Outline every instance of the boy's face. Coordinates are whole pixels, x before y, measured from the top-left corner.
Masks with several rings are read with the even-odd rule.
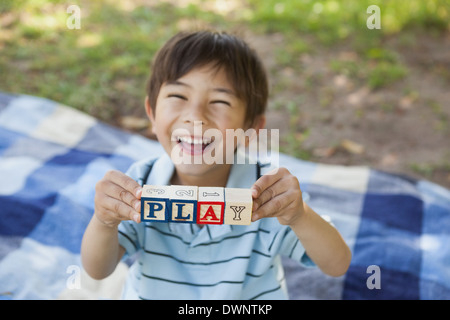
[[[164,83],[161,87],[157,100],[154,114],[146,99],[146,109],[152,124],[152,130],[167,153],[172,157],[179,175],[186,175],[198,178],[210,179],[228,172],[227,159],[231,156],[227,152],[234,151],[236,147],[234,139],[226,139],[227,129],[249,129],[245,126],[246,104],[237,97],[232,85],[228,81],[226,74],[222,69],[217,70],[208,65],[203,67],[196,68],[172,83]],[[256,129],[264,126],[264,120],[262,116]]]

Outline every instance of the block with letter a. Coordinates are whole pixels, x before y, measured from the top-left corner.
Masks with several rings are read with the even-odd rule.
[[[171,222],[196,223],[197,210],[197,206],[198,186],[171,185],[170,204],[170,209],[171,211],[169,219],[170,223]]]
[[[251,225],[252,205],[253,201],[250,189],[234,188],[225,188],[225,205],[224,220],[224,224],[237,225]]]
[[[141,221],[150,221],[167,222],[169,218],[169,212],[170,186],[162,186],[144,185],[141,198]]]
[[[224,188],[220,187],[199,187],[198,190],[197,217],[197,224],[223,224],[224,210]]]

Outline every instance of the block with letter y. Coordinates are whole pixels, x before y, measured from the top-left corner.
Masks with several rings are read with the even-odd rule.
[[[169,214],[170,206],[169,208],[170,196],[170,186],[164,186],[144,185],[141,198],[141,221],[148,221],[167,222],[169,218]]]
[[[196,223],[197,209],[197,204],[198,186],[171,185],[170,204],[170,213],[169,222]]]
[[[251,225],[252,209],[253,200],[250,189],[231,188],[225,188],[225,202],[224,223],[232,225]]]
[[[223,224],[224,210],[224,188],[220,187],[199,187],[198,190],[197,217],[197,224]]]

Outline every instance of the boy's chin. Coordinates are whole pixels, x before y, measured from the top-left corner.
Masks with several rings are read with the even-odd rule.
[[[218,164],[214,162],[212,163],[208,163],[204,161],[201,156],[197,157],[185,157],[181,158],[175,157],[176,158],[172,157],[172,161],[177,169],[178,170],[182,170],[186,172],[190,172],[190,171],[194,172],[207,170],[212,167]]]
[[[206,179],[211,171],[217,165],[213,164],[208,164],[204,163],[200,164],[188,164],[178,163],[180,164],[175,164],[175,166],[177,173],[189,176],[200,178],[205,177]]]

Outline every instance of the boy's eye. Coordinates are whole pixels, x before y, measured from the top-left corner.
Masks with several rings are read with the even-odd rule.
[[[173,98],[183,99],[181,100],[187,100],[187,98],[181,95],[177,94],[169,94],[168,97],[170,98],[174,97]]]
[[[228,106],[232,106],[231,105],[229,102],[221,100],[215,100],[210,102],[214,104],[217,103],[219,103],[224,104]]]

